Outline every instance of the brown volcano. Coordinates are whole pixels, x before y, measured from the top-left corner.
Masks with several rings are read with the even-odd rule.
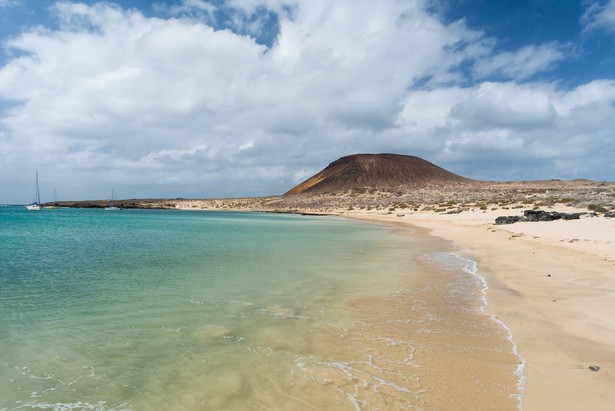
[[[467,183],[474,181],[450,172],[421,158],[414,156],[391,154],[356,154],[343,157],[329,164],[325,169],[288,191],[285,195],[308,193],[323,193],[368,189],[388,189],[401,187]]]

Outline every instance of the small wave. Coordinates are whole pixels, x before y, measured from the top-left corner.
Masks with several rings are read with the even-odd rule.
[[[38,409],[42,410],[65,411],[79,410],[96,411],[128,411],[132,409],[128,404],[122,404],[117,407],[108,408],[105,401],[101,401],[94,403],[78,401],[71,403],[59,403],[31,402],[25,403],[13,409]]]
[[[435,262],[440,266],[446,269],[461,269],[466,273],[478,280],[481,287],[481,301],[480,312],[487,316],[505,330],[508,340],[512,346],[512,353],[517,357],[519,361],[515,371],[517,378],[517,388],[519,393],[512,395],[517,401],[517,409],[522,411],[527,379],[524,373],[526,364],[526,361],[520,353],[514,340],[512,330],[502,321],[497,317],[487,311],[487,292],[489,287],[485,277],[479,274],[478,265],[477,261],[462,257],[457,253],[444,253],[432,253],[426,256],[427,259]]]

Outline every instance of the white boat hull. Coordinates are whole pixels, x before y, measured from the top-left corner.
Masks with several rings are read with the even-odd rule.
[[[32,211],[38,211],[41,209],[40,192],[39,187],[38,172],[36,172],[36,183],[35,200],[32,204],[26,205],[26,209]]]

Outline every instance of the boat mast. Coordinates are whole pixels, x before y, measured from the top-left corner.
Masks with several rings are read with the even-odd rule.
[[[41,203],[40,198],[39,183],[38,176],[38,172],[36,172],[36,204],[40,204]]]

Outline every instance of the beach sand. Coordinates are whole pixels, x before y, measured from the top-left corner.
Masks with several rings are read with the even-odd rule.
[[[526,410],[611,410],[615,401],[615,291],[615,224],[612,218],[596,217],[584,217],[579,220],[544,222],[521,222],[510,225],[493,225],[496,216],[522,214],[509,210],[469,211],[451,215],[431,212],[413,212],[400,215],[395,213],[339,210],[340,215],[372,222],[425,228],[432,235],[453,241],[457,248],[477,261],[479,273],[488,283],[486,311],[504,323],[511,330],[513,340],[526,363],[524,368],[525,390],[522,408]],[[594,366],[601,367],[596,371],[590,370]]]
[[[421,229],[434,236],[453,242],[460,253],[478,262],[478,274],[484,277],[488,286],[486,312],[511,330],[512,339],[525,363],[523,369],[523,410],[611,410],[615,401],[615,286],[615,222],[613,218],[585,215],[578,220],[543,222],[520,222],[509,225],[494,225],[495,218],[504,215],[523,215],[524,204],[509,204],[503,207],[491,204],[489,211],[474,208],[451,214],[433,211],[410,211],[381,207],[349,206],[354,200],[343,196],[337,198],[340,204],[337,208],[328,201],[323,209],[318,206],[302,207],[308,212],[329,214],[375,223],[399,226],[414,230]],[[582,212],[588,209],[569,207],[563,204],[544,210],[563,212]],[[211,202],[196,203],[184,208],[213,208]],[[287,207],[290,212],[301,212],[302,208],[300,201]],[[231,207],[236,209],[255,210],[248,202]],[[459,404],[473,404],[475,400],[469,393]],[[414,210],[428,210],[426,206],[416,206]],[[441,394],[446,397],[446,386]],[[271,211],[262,206],[261,211]],[[490,409],[483,407],[466,409]]]

